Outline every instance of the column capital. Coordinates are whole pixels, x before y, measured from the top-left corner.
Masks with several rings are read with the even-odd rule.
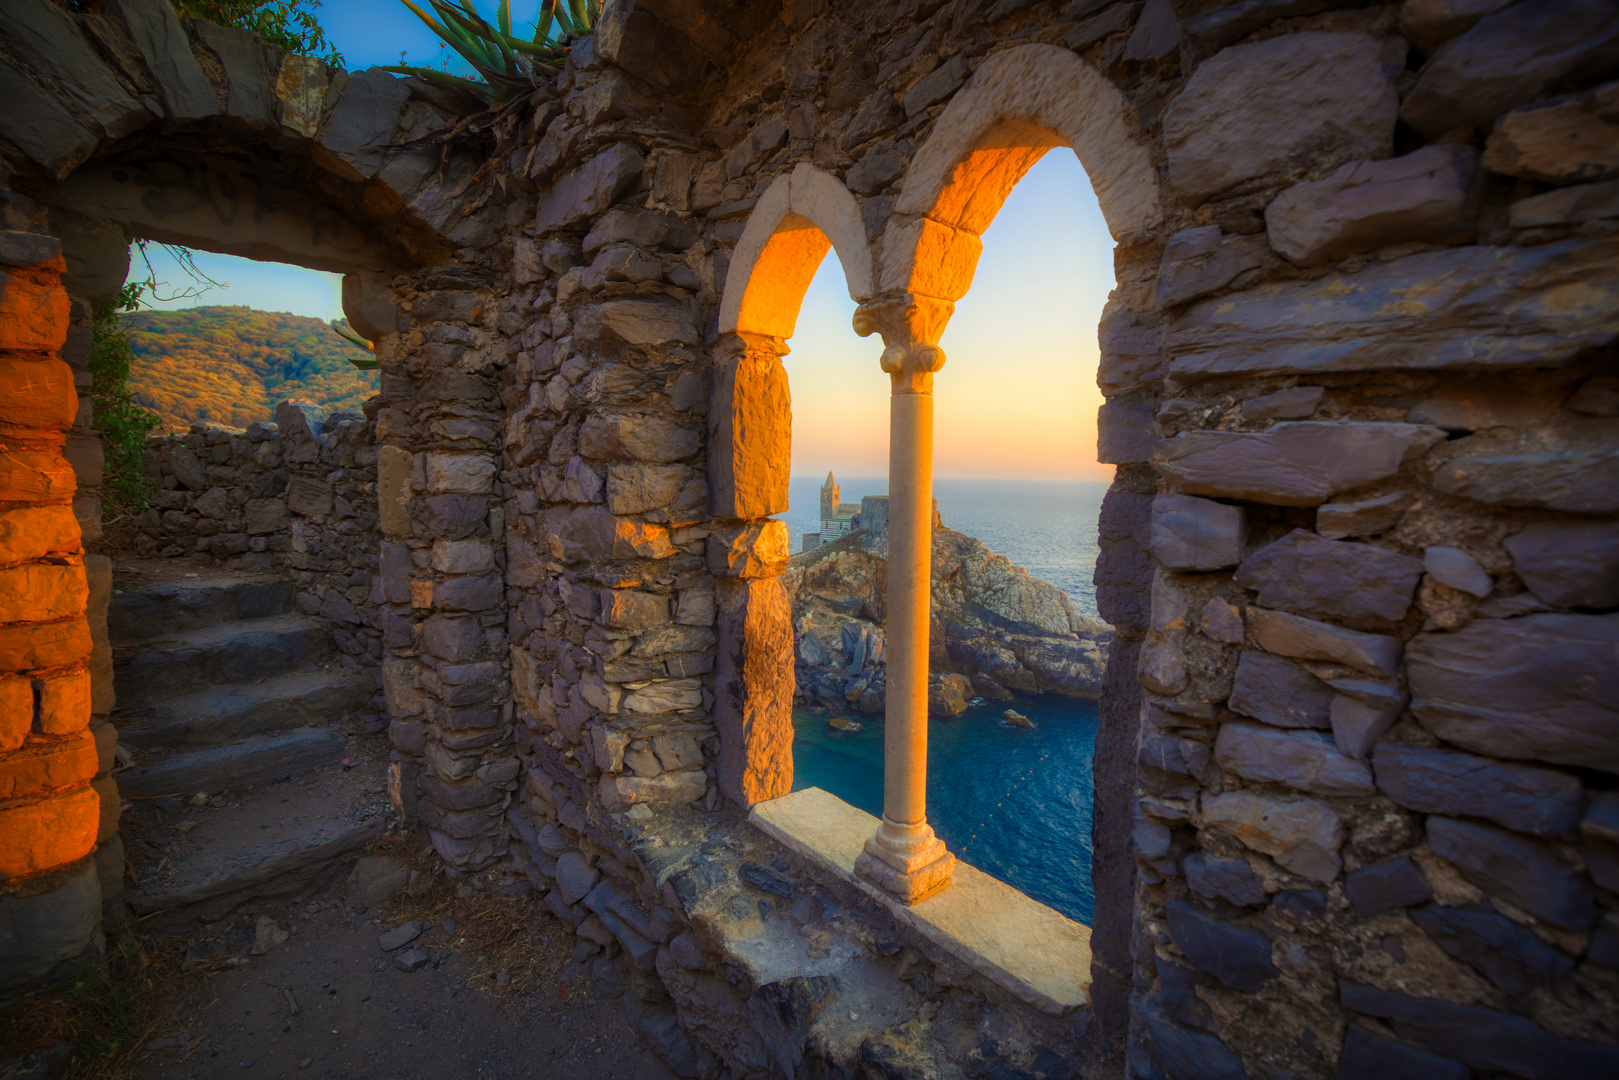
[[[937,344],[954,309],[953,301],[906,293],[901,297],[869,301],[860,305],[853,316],[853,328],[862,338],[878,332],[886,345],[880,361],[883,370],[890,374],[894,393],[932,394],[932,374],[941,369],[946,357]]]

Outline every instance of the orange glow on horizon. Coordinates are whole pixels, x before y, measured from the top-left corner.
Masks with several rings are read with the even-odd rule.
[[[1097,411],[1103,400],[1095,382],[1098,357],[1096,326],[1113,281],[1112,242],[1083,169],[1070,151],[1058,149],[1041,158],[1014,189],[983,239],[984,248],[970,291],[962,298],[940,343],[948,360],[935,379],[935,474],[942,477],[1042,480],[1111,480],[1115,467],[1096,463]],[[849,324],[856,304],[848,297],[838,260],[826,258],[809,286],[785,363],[791,385],[793,420],[792,475],[883,475],[887,472],[889,381],[876,362],[882,345],[857,337]]]

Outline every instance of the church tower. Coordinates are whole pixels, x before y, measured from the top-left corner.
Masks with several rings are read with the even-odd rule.
[[[820,516],[823,521],[833,519],[840,500],[840,488],[830,470],[825,481],[820,490]]]

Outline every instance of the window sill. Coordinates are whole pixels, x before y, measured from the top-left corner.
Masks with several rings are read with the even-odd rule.
[[[815,787],[755,805],[748,816],[751,823],[768,835],[886,906],[899,920],[1021,1000],[1049,1014],[1060,1016],[1089,1004],[1091,930],[959,860],[950,887],[910,908],[854,874],[854,866],[866,840],[877,830],[878,819]]]

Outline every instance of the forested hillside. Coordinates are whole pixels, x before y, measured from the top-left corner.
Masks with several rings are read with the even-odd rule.
[[[320,319],[235,306],[205,306],[182,310],[134,312],[123,317],[134,354],[129,384],[137,403],[156,412],[170,429],[184,430],[197,421],[244,427],[251,422],[272,420],[275,404],[290,397],[311,400],[333,409],[359,413],[362,404],[378,387],[378,373],[356,369],[347,358],[361,356],[363,351],[341,339]]]

